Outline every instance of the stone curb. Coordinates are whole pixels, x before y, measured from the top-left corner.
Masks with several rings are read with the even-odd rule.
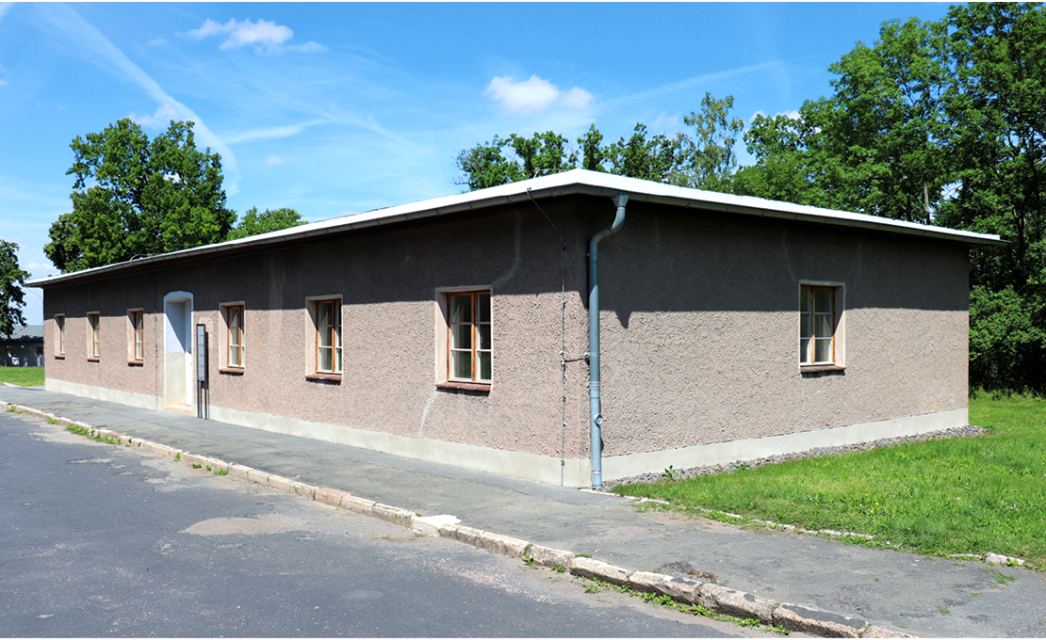
[[[361,498],[339,489],[318,487],[242,465],[192,453],[161,444],[130,437],[111,430],[99,428],[12,403],[3,403],[25,414],[51,420],[62,426],[73,425],[87,430],[90,436],[105,438],[189,465],[211,466],[212,471],[224,469],[231,478],[243,480],[359,514],[376,518],[424,533],[437,532],[439,536],[512,558],[526,558],[532,564],[545,567],[562,567],[575,576],[598,580],[644,592],[656,592],[688,605],[701,605],[714,612],[734,617],[755,619],[793,631],[824,637],[863,638],[911,638],[915,636],[872,625],[863,620],[786,603],[774,603],[764,598],[708,582],[643,571],[630,571],[593,558],[577,556],[571,552],[535,545],[520,539],[504,536],[457,524],[453,516],[423,517],[407,510]],[[436,525],[441,519],[450,519],[447,524]]]

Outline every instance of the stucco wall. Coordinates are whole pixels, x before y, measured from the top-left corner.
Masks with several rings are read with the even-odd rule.
[[[395,226],[233,258],[81,284],[48,287],[45,296],[48,384],[78,393],[89,387],[116,389],[163,404],[163,298],[172,291],[193,293],[194,321],[208,326],[210,350],[210,402],[215,414],[268,424],[270,416],[288,416],[300,433],[352,443],[351,433],[372,432],[416,440],[432,460],[441,455],[429,443],[445,442],[582,462],[589,456],[587,282],[587,238],[611,222],[614,208],[609,198],[572,197],[491,209],[481,213]],[[964,246],[633,203],[624,227],[600,246],[604,437],[606,457],[749,439],[762,439],[951,411],[966,408],[967,254]],[[492,294],[494,380],[489,392],[438,389],[439,352],[438,289],[449,287],[490,287]],[[802,374],[798,365],[798,296],[800,281],[838,282],[845,294],[845,370]],[[342,298],[344,365],[340,382],[307,380],[314,337],[305,301],[318,295]],[[218,307],[231,302],[245,305],[245,366],[242,374],[220,373],[223,328]],[[146,365],[127,365],[127,310],[145,309]],[[87,362],[87,311],[102,314],[102,358]],[[67,357],[53,358],[54,315],[67,314]]]
[[[163,295],[171,291],[192,292],[195,322],[209,327],[210,405],[240,411],[289,416],[306,421],[558,457],[583,458],[587,447],[587,407],[580,398],[587,380],[587,368],[576,356],[563,373],[560,355],[565,327],[569,352],[577,354],[587,338],[584,311],[577,290],[584,285],[584,256],[561,251],[565,232],[572,247],[583,243],[574,211],[579,201],[570,199],[542,208],[528,207],[372,232],[239,258],[121,278],[121,286],[84,285],[47,289],[47,314],[67,313],[67,358],[48,361],[48,377],[83,384],[95,384],[162,396],[163,379],[152,366],[162,358],[148,358],[148,367],[127,367],[126,335],[109,329],[123,320],[127,306],[145,306],[148,320],[162,328]],[[488,393],[436,388],[437,346],[443,338],[436,321],[438,289],[453,287],[492,289],[494,380]],[[307,297],[341,297],[344,359],[341,382],[307,380],[315,337],[306,310]],[[222,333],[220,304],[244,303],[246,362],[242,374],[220,373]],[[86,361],[86,312],[100,309],[103,316],[103,358],[97,363]],[[146,328],[147,351],[162,354],[162,332]],[[120,359],[108,358],[112,341],[119,344]]]
[[[967,407],[968,258],[965,247],[697,211],[686,211],[638,205],[631,206],[625,227],[601,246],[602,352],[606,455],[613,455],[786,434]],[[845,370],[821,373],[801,373],[798,361],[798,303],[800,282],[835,282],[844,289]]]

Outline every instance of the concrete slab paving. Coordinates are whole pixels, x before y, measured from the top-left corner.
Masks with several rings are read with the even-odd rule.
[[[462,525],[592,557],[632,570],[656,572],[670,563],[688,563],[695,571],[713,574],[718,584],[776,602],[784,602],[869,621],[877,626],[919,636],[958,637],[1046,637],[1046,576],[1028,570],[943,559],[862,547],[804,535],[748,531],[712,521],[686,518],[671,513],[639,510],[626,499],[378,453],[348,446],[278,434],[181,415],[144,410],[35,389],[0,387],[0,400],[29,407],[88,424],[249,467],[318,487],[326,487],[426,516],[449,514],[460,518]]]

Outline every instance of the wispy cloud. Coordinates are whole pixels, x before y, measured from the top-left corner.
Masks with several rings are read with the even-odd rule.
[[[255,129],[236,133],[228,133],[222,138],[229,144],[239,144],[265,140],[285,138],[294,136],[306,129],[308,127],[328,122],[327,120],[321,119],[311,121],[293,125]]]
[[[13,7],[14,3],[12,2],[0,2],[0,20],[2,20],[5,14]]]
[[[218,47],[222,49],[230,49],[253,46],[258,50],[264,49],[269,52],[276,52],[288,50],[303,52],[323,51],[327,47],[311,41],[301,45],[284,46],[284,43],[293,37],[293,31],[288,27],[277,24],[273,21],[259,20],[253,23],[248,19],[240,22],[232,18],[224,25],[208,18],[200,28],[188,32],[188,36],[198,40],[214,36],[228,35],[227,39]]]
[[[130,115],[131,120],[143,126],[150,128],[165,128],[171,120],[176,120],[178,116],[178,111],[173,105],[164,103],[158,106],[156,112],[152,115],[139,115],[132,113]]]
[[[265,167],[281,166],[285,164],[285,163],[279,156],[275,155],[270,155],[265,162]]]
[[[705,86],[742,76],[780,67],[788,63],[781,61],[771,61],[696,76],[657,87],[644,91],[611,99],[605,101],[605,107],[613,107],[621,104],[648,100],[668,94]]]
[[[77,44],[75,50],[85,59],[117,75],[124,76],[140,86],[146,93],[160,105],[158,113],[167,106],[174,110],[178,119],[195,122],[195,131],[200,141],[220,154],[229,179],[225,190],[231,195],[238,193],[239,174],[235,156],[227,145],[213,133],[196,113],[172,97],[151,77],[111,43],[106,37],[71,8],[65,5],[53,4],[34,5],[48,20],[51,25],[62,33],[67,40]]]
[[[525,115],[546,110],[556,104],[570,109],[585,110],[592,101],[593,95],[581,88],[575,87],[566,92],[561,91],[557,86],[548,81],[533,75],[529,80],[517,81],[511,76],[494,77],[487,87],[485,93],[510,113]]]

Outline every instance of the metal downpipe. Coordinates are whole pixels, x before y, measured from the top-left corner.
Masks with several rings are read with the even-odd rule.
[[[603,421],[601,412],[600,369],[599,292],[598,265],[598,245],[600,241],[618,231],[624,223],[628,198],[628,194],[619,194],[612,199],[617,207],[615,219],[612,224],[594,235],[589,242],[589,326],[590,404],[591,458],[592,488],[599,488],[602,484],[602,471],[601,467],[602,451],[601,428]]]

